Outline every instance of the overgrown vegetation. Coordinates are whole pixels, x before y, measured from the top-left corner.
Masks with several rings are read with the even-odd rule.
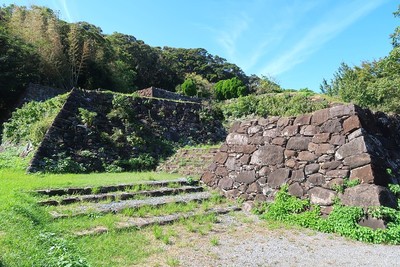
[[[313,99],[309,91],[304,92],[292,93],[289,92],[277,94],[270,94],[257,96],[253,95],[238,98],[219,105],[223,113],[226,118],[238,118],[248,116],[258,116],[262,117],[269,116],[289,116],[307,113],[320,109],[328,107],[329,103],[326,99]]]
[[[400,244],[400,210],[386,207],[372,208],[365,211],[360,207],[343,206],[338,199],[334,205],[332,211],[327,218],[321,217],[320,207],[316,205],[311,205],[309,199],[302,200],[288,194],[288,186],[284,185],[276,195],[273,203],[260,205],[254,212],[261,214],[262,218],[269,220],[276,220],[313,229],[327,233],[336,233],[349,238],[365,242],[377,243]],[[379,229],[373,230],[372,228],[360,226],[358,223],[366,215],[381,219],[382,218],[387,221],[387,229]]]
[[[30,142],[36,145],[43,139],[44,135],[65,102],[69,94],[65,94],[53,98],[43,102],[32,101],[26,104],[21,108],[17,109],[13,112],[12,117],[8,122],[4,123],[3,139],[3,143],[22,144]]]

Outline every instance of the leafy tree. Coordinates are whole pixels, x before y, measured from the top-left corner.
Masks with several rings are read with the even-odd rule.
[[[223,100],[228,99],[235,98],[246,95],[247,91],[247,89],[243,82],[236,77],[229,79],[220,81],[215,84],[214,89],[215,95],[218,100]]]
[[[386,112],[393,112],[400,113],[400,106],[398,105],[400,98],[400,56],[399,35],[400,29],[398,26],[392,36],[393,50],[385,57],[378,60],[368,61],[362,62],[360,66],[351,67],[343,62],[336,72],[333,78],[329,83],[324,79],[320,87],[321,91],[326,94],[333,96],[338,96],[343,100],[349,102],[353,102],[363,107],[366,107]],[[400,14],[400,6],[399,10],[394,13],[397,18]]]
[[[197,94],[197,88],[196,84],[193,80],[189,78],[190,79],[186,79],[181,86],[182,93],[185,95],[190,96],[196,96]]]

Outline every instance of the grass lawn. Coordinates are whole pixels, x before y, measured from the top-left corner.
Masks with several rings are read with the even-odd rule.
[[[45,188],[53,188],[73,186],[91,186],[110,185],[122,183],[132,183],[136,181],[153,180],[165,180],[179,178],[176,174],[163,174],[150,172],[138,173],[104,173],[82,174],[41,174],[27,175],[23,170],[6,169],[0,169],[0,266],[124,266],[136,264],[149,255],[159,252],[159,248],[151,242],[152,229],[119,231],[110,231],[103,235],[83,237],[79,238],[71,235],[71,230],[100,225],[110,225],[120,218],[112,214],[87,216],[62,220],[53,220],[48,213],[48,208],[36,205],[37,197],[28,192],[34,189]]]

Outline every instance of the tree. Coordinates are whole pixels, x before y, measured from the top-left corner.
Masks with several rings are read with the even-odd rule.
[[[223,100],[228,99],[235,98],[246,95],[247,91],[246,87],[241,80],[236,77],[229,79],[220,81],[215,84],[214,89],[215,95],[218,100]]]

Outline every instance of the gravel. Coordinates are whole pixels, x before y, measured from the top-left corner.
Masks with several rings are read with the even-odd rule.
[[[333,234],[325,234],[305,229],[273,229],[253,215],[240,212],[235,215],[222,215],[220,223],[215,226],[212,232],[205,236],[185,234],[179,238],[185,243],[178,243],[173,246],[165,246],[164,259],[152,259],[142,266],[165,265],[165,258],[175,258],[179,260],[180,266],[193,266],[197,267],[204,266],[400,266],[399,258],[400,252],[400,246],[379,245],[369,244],[349,240]],[[217,239],[219,243],[216,247],[210,243],[211,238]]]

